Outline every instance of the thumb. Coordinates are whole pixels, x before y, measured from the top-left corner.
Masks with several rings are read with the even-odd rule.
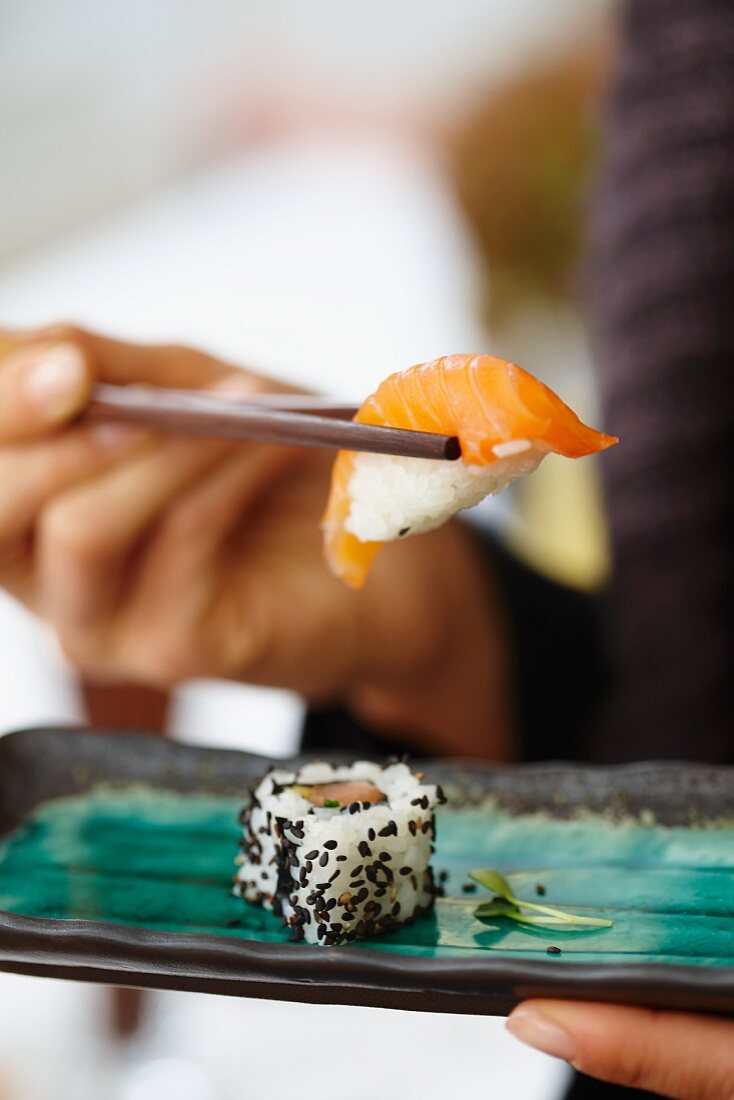
[[[734,1100],[734,1021],[677,1012],[661,1012],[621,1006],[537,1000],[523,1003],[510,1016],[507,1027],[515,1037],[537,1049],[570,1062],[579,1071],[607,1082],[643,1089],[677,1100]]]
[[[92,374],[84,353],[80,348],[69,342],[17,345],[0,358],[0,443],[33,438],[66,423],[82,410],[88,398],[92,382]]]

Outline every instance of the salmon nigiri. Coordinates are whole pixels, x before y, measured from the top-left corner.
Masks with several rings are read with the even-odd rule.
[[[576,458],[599,452],[617,443],[617,438],[591,429],[550,389],[518,365],[487,355],[450,355],[389,376],[356,412],[356,422],[458,436],[461,446],[461,458],[454,462],[341,451],[335,461],[328,504],[323,522],[326,558],[331,571],[355,589],[363,585],[376,554],[385,542],[430,530],[446,522],[454,513],[506,488],[511,482],[534,471],[548,452]]]

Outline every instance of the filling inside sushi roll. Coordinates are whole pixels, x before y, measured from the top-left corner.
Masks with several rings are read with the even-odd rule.
[[[256,786],[241,816],[243,831],[234,891],[246,900],[274,911],[290,926],[292,939],[328,946],[383,932],[430,910],[435,894],[430,862],[435,840],[435,808],[445,800],[440,787],[426,784],[403,763],[375,764],[366,761],[338,767],[318,762],[292,772],[274,768]]]
[[[315,806],[329,808],[345,808],[355,802],[371,805],[384,800],[385,796],[373,783],[367,780],[353,780],[328,783],[316,784],[312,786],[295,785],[291,788]]]

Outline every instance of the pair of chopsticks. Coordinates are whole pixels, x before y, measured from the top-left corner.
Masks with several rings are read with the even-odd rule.
[[[145,425],[180,434],[285,445],[341,449],[429,459],[454,460],[460,458],[461,450],[457,437],[357,423],[350,420],[357,410],[354,406],[309,395],[266,394],[226,397],[195,391],[156,388],[148,386],[96,384],[84,415],[89,418],[113,420]]]

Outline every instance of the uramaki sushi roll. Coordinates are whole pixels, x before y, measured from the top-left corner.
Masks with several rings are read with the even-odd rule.
[[[242,816],[243,833],[234,891],[246,900],[274,911],[292,928],[291,939],[329,946],[383,932],[430,910],[436,893],[430,863],[435,837],[435,808],[445,800],[440,786],[426,785],[403,762],[380,765],[364,761],[341,766],[316,761],[296,771],[273,769],[258,783]]]

